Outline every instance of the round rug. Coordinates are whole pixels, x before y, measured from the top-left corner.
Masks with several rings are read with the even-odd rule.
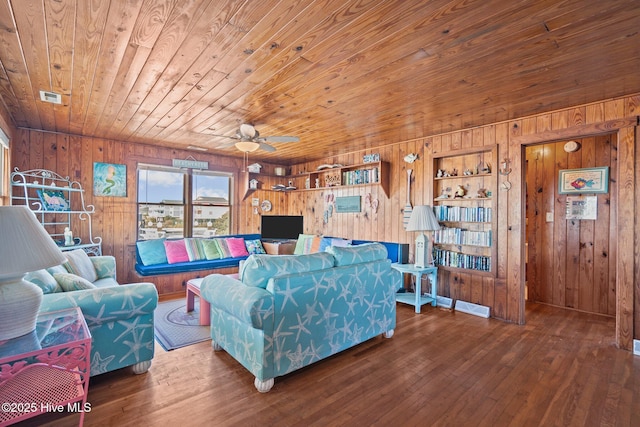
[[[195,302],[194,310],[190,312],[186,312],[186,304],[169,311],[166,315],[166,320],[171,323],[178,325],[193,326],[199,326],[199,303],[197,298]]]

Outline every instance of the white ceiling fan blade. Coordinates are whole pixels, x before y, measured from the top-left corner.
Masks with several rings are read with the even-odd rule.
[[[264,138],[267,142],[285,143],[290,142],[299,142],[301,138],[294,136],[268,136]]]
[[[260,143],[260,149],[261,149],[267,152],[272,152],[276,151],[276,148],[272,146],[265,143]]]
[[[246,124],[241,124],[240,127],[240,133],[244,136],[250,139],[254,138],[256,135],[256,130],[252,125]]]

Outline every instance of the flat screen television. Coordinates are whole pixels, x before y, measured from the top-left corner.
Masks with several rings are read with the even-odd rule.
[[[297,239],[299,235],[303,233],[303,216],[285,215],[261,215],[261,238],[265,240],[280,240]]]

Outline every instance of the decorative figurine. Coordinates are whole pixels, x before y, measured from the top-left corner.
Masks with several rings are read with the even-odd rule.
[[[65,227],[64,230],[64,245],[67,246],[72,246],[74,245],[73,234],[69,227]]]
[[[487,190],[484,188],[480,188],[477,192],[477,198],[488,198]]]
[[[464,198],[466,192],[463,186],[462,185],[458,185],[456,189],[454,198]]]

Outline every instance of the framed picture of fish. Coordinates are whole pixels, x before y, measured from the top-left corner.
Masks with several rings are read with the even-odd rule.
[[[126,197],[127,192],[126,175],[126,165],[94,162],[94,183],[93,188],[95,197],[96,196]]]
[[[558,191],[559,194],[601,194],[608,193],[609,181],[609,167],[594,167],[590,168],[572,169],[559,170]]]

